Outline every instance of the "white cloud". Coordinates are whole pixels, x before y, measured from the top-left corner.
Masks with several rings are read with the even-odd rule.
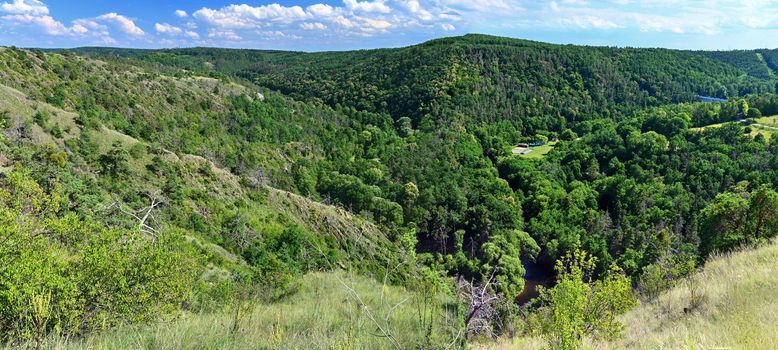
[[[80,19],[74,20],[70,27],[67,26],[50,16],[46,15],[16,14],[14,15],[7,15],[0,17],[1,19],[14,25],[33,26],[40,28],[45,33],[49,35],[56,36],[86,37],[97,38],[101,42],[107,42],[110,37],[107,27],[92,20]]]
[[[157,33],[164,34],[172,36],[184,36],[188,37],[192,39],[199,39],[199,34],[193,31],[187,30],[165,23],[155,23],[155,29]]]
[[[434,19],[433,14],[429,11],[421,6],[420,2],[417,0],[405,0],[400,2],[407,10],[413,14],[419,19],[424,21],[428,21]]]
[[[13,3],[4,2],[0,5],[0,9],[5,12],[15,14],[40,15],[49,15],[49,9],[45,4],[38,0],[13,0]]]
[[[88,29],[82,25],[80,24],[74,24],[71,28],[71,30],[75,33],[80,34],[84,34],[88,32]]]
[[[176,16],[180,18],[184,18],[188,17],[188,13],[186,11],[182,10],[179,9],[174,12]]]
[[[306,30],[322,30],[327,29],[327,26],[322,23],[318,22],[308,22],[300,24],[300,28]]]
[[[333,7],[329,5],[320,3],[316,4],[306,7],[306,11],[315,17],[322,17],[326,18],[331,17],[336,15],[338,11]]]
[[[233,4],[218,8],[203,7],[193,12],[190,16],[207,30],[214,29],[214,36],[226,37],[228,33],[250,40],[261,32],[265,33],[282,32],[288,37],[297,36],[312,38],[304,32],[327,30],[333,38],[340,37],[386,34],[408,30],[437,31],[441,32],[449,30],[462,21],[458,12],[441,3],[449,0],[342,0],[342,6],[320,3],[314,3],[304,8],[299,6],[286,6],[275,3],[258,6],[243,4]],[[508,0],[485,0],[491,2],[510,1]]]
[[[85,19],[78,19],[73,22],[73,31],[80,34],[84,34],[89,33],[94,36],[102,37],[106,37],[111,36],[109,32],[108,27],[93,20]],[[88,30],[85,32],[82,30],[84,29]]]
[[[264,23],[268,22],[289,23],[300,20],[308,19],[309,15],[299,6],[286,7],[275,3],[273,4],[255,7],[244,4],[242,5],[230,5],[221,9],[216,10],[208,8],[203,8],[193,13],[194,17],[216,27],[237,29],[238,28],[247,28],[262,27]]]
[[[384,20],[376,19],[365,18],[364,21],[365,27],[364,25],[363,30],[385,30],[393,26],[393,24],[389,22]]]
[[[134,23],[134,21],[124,16],[118,14],[114,12],[111,12],[97,17],[98,20],[108,21],[118,25],[119,29],[128,34],[136,36],[142,36],[146,33]]]
[[[183,33],[183,31],[181,28],[173,26],[169,24],[165,23],[156,23],[155,26],[155,30],[159,33],[167,34],[172,35],[179,35]]]
[[[354,22],[343,16],[339,16],[332,21],[344,28],[351,28],[355,26],[356,25]]]
[[[35,25],[44,30],[47,34],[54,35],[66,35],[71,33],[71,30],[60,22],[54,19],[50,16],[36,16],[28,14],[19,14],[15,15],[8,15],[1,17],[5,20],[19,24],[26,24]]]
[[[238,36],[233,30],[222,30],[210,29],[208,32],[208,37],[210,38],[221,39],[225,39],[231,41],[238,41],[242,40],[242,37]]]
[[[366,12],[371,12],[388,13],[392,10],[385,4],[383,0],[369,1],[365,1],[361,2],[356,0],[343,0],[343,1],[347,8],[352,10]]]

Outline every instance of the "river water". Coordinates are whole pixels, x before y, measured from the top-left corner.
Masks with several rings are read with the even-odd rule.
[[[522,263],[525,269],[524,283],[525,283],[522,291],[516,299],[516,302],[520,305],[524,305],[528,303],[533,299],[539,296],[538,287],[541,286],[548,287],[552,286],[555,278],[552,266],[538,262],[535,262],[527,260],[522,260]]]

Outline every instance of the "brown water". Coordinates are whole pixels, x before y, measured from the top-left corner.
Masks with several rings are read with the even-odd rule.
[[[539,296],[539,292],[537,287],[543,284],[538,281],[530,280],[525,280],[523,289],[521,293],[517,296],[516,302],[521,305],[527,304],[529,302],[533,299]]]
[[[553,285],[554,275],[552,271],[549,267],[534,262],[522,260],[526,272],[524,277],[525,283],[522,292],[517,296],[516,301],[519,305],[524,305],[528,303],[533,299],[539,296],[538,286],[549,287]]]

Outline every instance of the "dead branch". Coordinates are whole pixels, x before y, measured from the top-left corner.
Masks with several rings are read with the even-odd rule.
[[[460,294],[462,298],[469,301],[469,308],[465,318],[465,322],[467,334],[487,334],[493,337],[494,335],[491,325],[499,315],[493,304],[503,300],[503,297],[490,291],[490,287],[495,284],[495,276],[498,268],[495,266],[489,278],[480,286],[476,284],[474,280],[467,282],[460,276],[458,283]]]
[[[124,214],[129,216],[138,222],[137,226],[140,232],[152,238],[152,244],[156,246],[157,239],[160,231],[154,226],[159,226],[154,214],[165,202],[153,194],[147,194],[149,201],[149,205],[136,210],[128,209],[118,201],[112,203],[107,209],[111,209],[115,208]]]

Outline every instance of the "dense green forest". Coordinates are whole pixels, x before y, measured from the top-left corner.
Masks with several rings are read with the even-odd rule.
[[[216,312],[241,301],[273,304],[294,297],[307,273],[346,269],[428,296],[429,304],[448,296],[458,302],[423,312],[420,318],[429,330],[399,347],[441,348],[476,338],[531,332],[548,334],[551,347],[574,349],[583,336],[610,338],[620,333],[611,317],[634,306],[634,293],[649,299],[693,271],[715,253],[766,241],[778,233],[778,143],[764,117],[778,114],[774,51],[707,52],[558,45],[470,34],[397,49],[311,53],[200,48],[161,50],[90,48],[50,51],[0,48],[1,99],[0,194],[0,341],[11,345],[42,344],[53,334],[76,337],[129,324],[146,324],[186,313]],[[515,301],[524,288],[528,266],[557,281],[521,310]],[[513,152],[518,143],[553,146],[546,156],[524,157]],[[601,301],[602,310],[568,310],[574,295]],[[388,347],[398,346],[390,332],[379,326]],[[722,97],[726,102],[702,103],[697,96]],[[426,322],[426,318],[454,319],[447,323]]]

